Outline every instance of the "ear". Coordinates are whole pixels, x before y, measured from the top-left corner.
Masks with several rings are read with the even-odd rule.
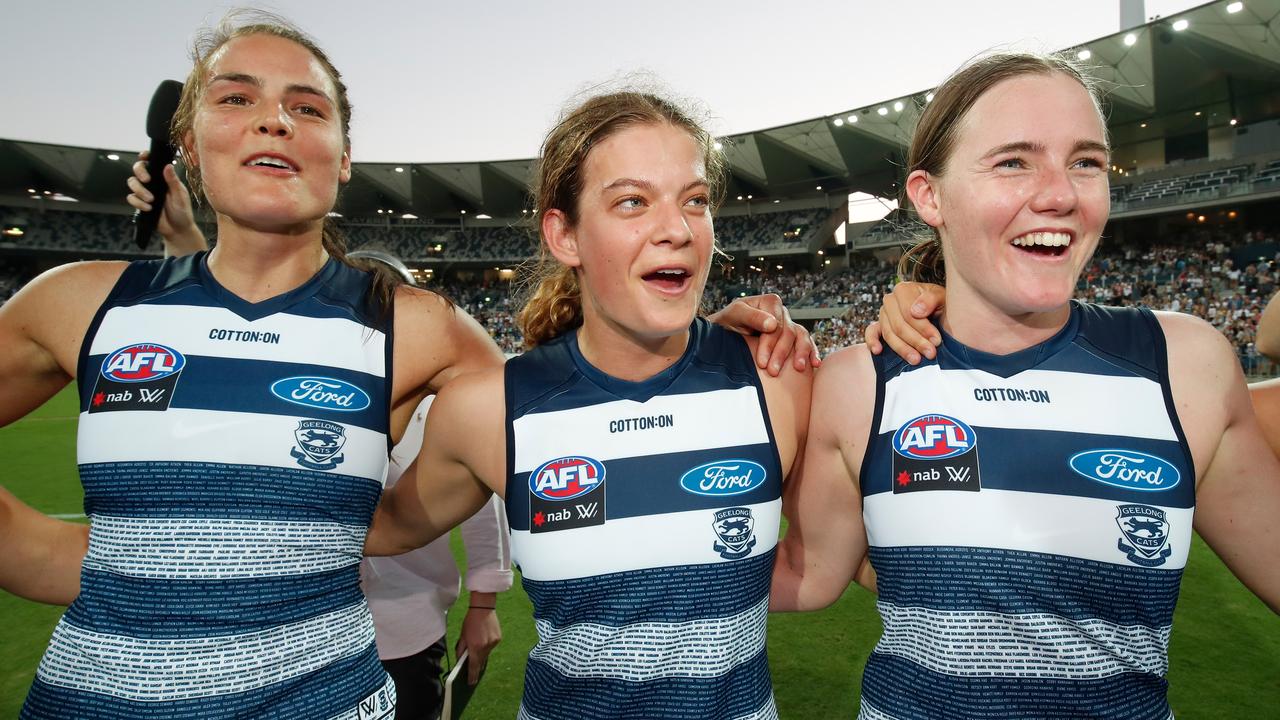
[[[343,152],[340,164],[339,180],[340,184],[345,184],[350,181],[352,175],[350,153],[349,148]]]
[[[906,189],[907,195],[920,218],[927,224],[935,228],[942,227],[943,219],[939,203],[938,190],[935,177],[923,170],[915,170],[908,177],[906,181]]]
[[[560,262],[569,267],[580,267],[582,263],[580,258],[576,233],[567,216],[561,209],[550,209],[544,212],[541,223],[542,234],[552,255]]]
[[[199,162],[198,155],[195,149],[194,137],[194,133],[189,130],[183,135],[181,147],[184,161],[189,167],[199,167]]]

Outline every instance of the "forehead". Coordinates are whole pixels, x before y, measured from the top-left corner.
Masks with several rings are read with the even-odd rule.
[[[588,187],[607,185],[620,178],[643,180],[656,184],[666,181],[684,185],[695,180],[705,180],[705,162],[700,145],[688,131],[665,122],[632,125],[617,131],[593,147],[584,163]]]
[[[258,78],[267,83],[277,81],[288,84],[309,85],[323,90],[333,96],[334,87],[330,76],[318,59],[306,48],[290,39],[259,33],[233,38],[222,45],[211,55],[208,64],[208,79],[225,74],[243,74]]]
[[[1083,140],[1105,143],[1105,131],[1102,119],[1089,93],[1074,77],[1061,73],[1031,74],[1003,80],[986,91],[969,110],[961,126],[956,149],[960,153],[982,153],[996,146],[1012,142],[1036,142],[1052,148],[1057,143],[1074,144]]]

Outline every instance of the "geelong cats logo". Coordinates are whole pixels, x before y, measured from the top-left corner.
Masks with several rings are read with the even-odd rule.
[[[301,466],[315,470],[327,470],[332,469],[344,461],[344,456],[339,454],[346,441],[344,425],[322,420],[300,420],[294,434],[297,446],[289,452]]]

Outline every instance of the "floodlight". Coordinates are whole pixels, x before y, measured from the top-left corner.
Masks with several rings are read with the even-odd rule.
[[[1123,37],[1123,42],[1125,46],[1133,46],[1137,41],[1137,36],[1133,33],[1128,33]]]
[[[1079,60],[1083,61],[1091,59],[1091,50],[1085,49],[1078,52],[1077,56]]]
[[[1189,25],[1189,21],[1185,19],[1179,19],[1172,24],[1172,30],[1181,32],[1186,29]]]
[[[1232,2],[1227,5],[1226,10],[1229,14],[1234,14],[1239,12],[1244,9],[1243,2]]]
[[[836,127],[840,127],[844,125],[844,119],[837,117],[832,122]]]

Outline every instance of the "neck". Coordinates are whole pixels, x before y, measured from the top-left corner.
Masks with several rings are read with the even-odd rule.
[[[1070,316],[1070,305],[1066,304],[1052,310],[1011,314],[993,305],[986,299],[961,287],[949,288],[941,323],[943,330],[966,346],[991,354],[1002,355],[1019,351],[1048,340],[1065,326]]]
[[[613,377],[632,382],[643,381],[665,370],[678,361],[684,352],[689,340],[689,333],[687,329],[672,336],[650,338],[638,337],[584,309],[584,322],[577,335],[579,351],[592,366]]]
[[[245,301],[257,302],[286,293],[303,285],[323,267],[329,257],[322,244],[320,225],[294,232],[263,231],[245,227],[224,216],[218,215],[218,242],[208,258],[208,268],[220,285]]]

